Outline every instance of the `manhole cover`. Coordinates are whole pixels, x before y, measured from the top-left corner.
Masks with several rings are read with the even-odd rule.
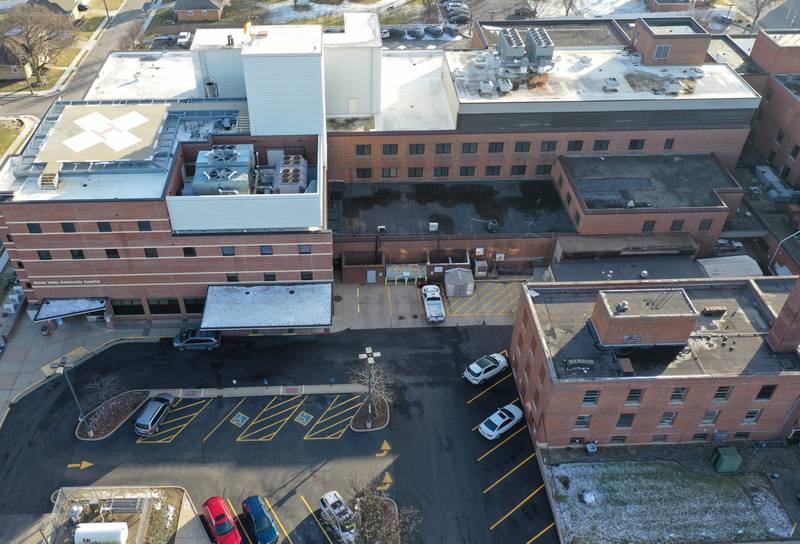
[[[237,412],[230,420],[231,423],[238,427],[242,427],[249,419],[249,417],[241,412]]]
[[[342,301],[342,297],[339,295],[335,295],[334,297],[334,301],[336,302],[340,302]]]

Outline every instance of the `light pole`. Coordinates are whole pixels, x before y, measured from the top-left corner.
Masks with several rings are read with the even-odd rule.
[[[774,273],[774,271],[772,268],[773,263],[780,249],[782,244],[788,240],[800,234],[800,229],[792,234],[779,241],[779,242],[768,264],[768,269]]]
[[[368,412],[366,425],[367,429],[372,429],[372,390],[373,368],[377,358],[381,357],[381,352],[374,352],[371,347],[366,347],[364,353],[359,354],[359,360],[366,361],[368,370]]]
[[[106,0],[103,0],[103,3],[107,19],[107,24],[109,24],[111,19],[111,18],[107,5]]]
[[[85,420],[85,415],[74,388],[68,376],[66,365],[66,358],[62,357],[56,369],[56,373],[62,374],[67,382],[68,387],[79,410],[79,423],[83,423]],[[87,421],[87,435],[92,438],[93,435],[93,431]]]

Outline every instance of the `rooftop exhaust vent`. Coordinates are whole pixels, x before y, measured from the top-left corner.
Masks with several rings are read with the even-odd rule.
[[[629,304],[628,302],[623,300],[618,303],[616,307],[616,311],[619,313],[622,313],[626,312],[629,308]]]

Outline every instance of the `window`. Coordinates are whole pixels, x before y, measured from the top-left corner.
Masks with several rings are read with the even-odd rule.
[[[97,222],[98,231],[101,232],[111,232],[112,230],[112,226],[110,222]]]
[[[32,283],[28,281],[26,281],[25,284],[24,283],[26,289],[32,289]]]
[[[559,176],[557,182],[559,188],[561,188],[563,185],[563,176]]]
[[[713,223],[713,219],[706,218],[701,220],[699,226],[699,230],[704,231],[710,230],[711,227]]]
[[[421,167],[410,167],[412,168],[408,168],[408,176],[409,178],[414,177],[422,177],[423,175],[423,168]]]
[[[14,242],[13,236],[11,234],[7,234],[9,235],[6,235],[7,242],[12,243]]]
[[[670,398],[670,402],[676,403],[681,403],[685,401],[686,396],[688,392],[688,388],[684,387],[677,387],[673,389]]]
[[[385,167],[381,169],[381,177],[384,178],[396,178],[398,173],[398,169],[395,167]]]
[[[144,314],[144,309],[140,299],[111,299],[110,302],[115,315],[140,315]]]
[[[485,167],[485,175],[488,176],[499,176],[501,172],[501,166],[499,165],[490,165]]]
[[[659,420],[658,426],[663,427],[669,427],[673,425],[677,417],[677,413],[672,411],[666,411],[668,412],[663,412]]]
[[[719,410],[712,410],[710,411],[706,411],[703,416],[700,422],[700,425],[711,425],[715,423],[719,414]]]
[[[745,440],[749,439],[750,433],[748,432],[737,432],[735,433],[734,434],[734,440]]]
[[[475,172],[475,167],[473,166],[461,166],[459,175],[463,177],[466,176],[474,176]]]
[[[530,141],[518,141],[520,142],[515,142],[515,147],[514,151],[518,153],[526,153],[530,151],[531,143]]]
[[[414,155],[423,155],[425,152],[425,144],[410,144],[409,147],[409,154]]]
[[[41,225],[37,223],[27,223],[27,228],[29,233],[40,233],[42,232]]]
[[[667,138],[664,143],[664,150],[672,150],[674,146],[675,139],[673,138]]]
[[[729,398],[733,388],[733,386],[719,386],[716,391],[714,395],[714,400],[718,402],[727,401]]]
[[[239,277],[238,273],[226,273],[226,281],[229,282],[237,282],[239,281]]]
[[[70,251],[72,259],[76,259],[81,260],[79,259],[84,259],[85,257],[83,250],[78,249],[74,249]]]
[[[356,171],[356,178],[361,179],[368,179],[372,178],[372,169],[370,168],[357,168]]]
[[[799,146],[795,144],[792,149],[790,153],[790,157],[794,160],[798,158],[798,154],[800,154],[800,146]]]
[[[273,255],[273,246],[271,245],[261,245],[260,248],[260,255]]]
[[[25,267],[23,262],[21,261],[17,261],[16,264],[17,268],[20,269],[24,269]]]
[[[762,401],[771,399],[773,395],[777,388],[777,385],[763,385],[760,389],[756,397],[756,400]]]
[[[592,415],[579,415],[576,419],[574,426],[575,429],[584,429],[589,428]]]
[[[183,247],[183,256],[186,257],[196,257],[196,249],[193,247]]]
[[[356,155],[359,156],[367,156],[371,155],[371,145],[369,144],[360,144],[356,145]]]
[[[551,152],[555,152],[557,147],[557,141],[542,141],[540,145],[540,151],[544,153]]]
[[[612,436],[610,440],[610,444],[624,444],[627,437],[623,436]]]
[[[643,222],[642,231],[643,232],[652,232],[654,229],[656,223],[655,220],[647,220]]]
[[[785,130],[781,128],[780,127],[776,136],[775,141],[776,143],[780,144],[783,142],[785,135]]]
[[[573,197],[572,198],[572,193],[568,192],[566,196],[566,201],[568,206],[571,204]]]
[[[663,434],[658,434],[660,435],[653,435],[652,440],[652,442],[660,443],[667,442],[667,435]]]
[[[791,168],[786,164],[784,164],[779,173],[779,175],[780,179],[786,181],[788,178],[791,172]]]
[[[449,174],[449,167],[434,167],[434,177],[447,177]]]
[[[465,154],[472,154],[477,153],[478,145],[478,143],[472,142],[464,142],[466,143],[462,143],[462,153]]]
[[[593,144],[593,151],[607,151],[609,148],[610,141],[606,139],[601,139],[603,140],[595,140]]]
[[[574,216],[574,222],[577,224],[575,225],[580,225],[581,217],[579,210],[576,210]]]
[[[140,231],[152,231],[152,226],[150,221],[138,221],[137,223],[139,232]]]
[[[207,16],[208,14],[208,10],[202,10],[202,14],[203,16]]]
[[[276,281],[276,273],[268,273],[264,272],[263,277],[264,281],[271,282]]]
[[[502,142],[490,142],[488,148],[488,152],[491,153],[502,153],[504,150],[504,143]]]
[[[205,297],[184,297],[184,306],[187,313],[194,314],[199,314],[203,313],[205,305],[206,299]]]
[[[582,405],[596,405],[598,402],[600,391],[598,390],[586,390],[584,394],[582,401]]]
[[[684,225],[684,220],[673,220],[672,224],[671,225],[670,230],[674,232],[677,232],[682,230]]]
[[[299,254],[311,254],[312,252],[311,245],[309,244],[299,244],[298,246],[298,250]]]
[[[309,271],[301,271],[300,275],[300,279],[304,281],[308,281],[313,280],[313,272]]]
[[[697,433],[693,435],[692,440],[694,442],[704,442],[708,440],[708,433]]]
[[[48,250],[38,250],[37,252],[39,260],[52,260],[52,255],[50,251]]]
[[[150,258],[157,258],[158,256],[158,250],[155,248],[146,248],[144,249],[145,257]]]
[[[451,153],[451,144],[449,143],[437,143],[435,147],[435,150],[436,154],[447,154]]]
[[[15,65],[12,65],[11,68],[12,73],[16,74],[17,73],[19,72],[19,67]]]
[[[397,155],[398,153],[398,145],[396,144],[383,144],[382,147],[382,151],[383,155]]]
[[[583,146],[583,141],[581,140],[570,140],[567,145],[567,151],[570,152],[577,152],[582,150]]]
[[[62,223],[61,224],[62,232],[67,233],[72,233],[76,232],[76,228],[74,223],[68,222],[64,222]]]
[[[747,411],[742,421],[742,424],[756,424],[763,410],[759,409],[752,409]]]
[[[643,150],[645,146],[645,140],[643,139],[630,139],[628,149],[631,150]]]
[[[180,309],[177,298],[148,298],[147,300],[151,315],[152,314],[180,314]]]
[[[763,121],[763,110],[760,108],[756,110],[755,117],[756,121],[759,122]]]
[[[537,176],[541,176],[550,175],[552,171],[552,165],[548,164],[540,164],[536,166],[536,174]]]
[[[640,404],[642,399],[644,390],[642,389],[630,389],[627,396],[625,403],[631,405],[636,405]]]
[[[221,252],[223,256],[235,256],[236,252],[234,246],[222,246],[221,248]]]
[[[765,101],[769,102],[773,95],[773,91],[771,88],[767,88],[764,93],[763,98]]]
[[[635,417],[635,414],[629,413],[624,413],[619,416],[616,426],[618,428],[627,428],[631,427]]]
[[[776,156],[776,152],[773,150],[771,150],[768,155],[767,160],[768,163],[772,165],[774,165]]]
[[[511,175],[514,176],[520,176],[525,175],[527,169],[527,165],[512,165],[511,170]]]
[[[118,259],[120,258],[120,254],[118,249],[107,249],[105,250],[106,256],[107,258],[112,259]]]
[[[671,47],[670,45],[657,45],[653,54],[653,59],[667,59],[670,51]]]

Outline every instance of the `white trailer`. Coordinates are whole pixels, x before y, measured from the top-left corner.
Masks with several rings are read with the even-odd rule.
[[[126,544],[128,537],[128,527],[126,523],[122,522],[110,522],[108,523],[84,523],[78,524],[75,530],[74,539],[74,544]]]

